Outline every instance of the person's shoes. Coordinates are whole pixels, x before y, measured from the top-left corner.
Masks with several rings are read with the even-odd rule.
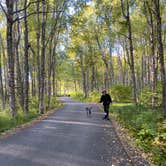
[[[107,118],[105,119],[109,120],[111,119]]]
[[[105,117],[101,118],[104,120],[107,118]]]

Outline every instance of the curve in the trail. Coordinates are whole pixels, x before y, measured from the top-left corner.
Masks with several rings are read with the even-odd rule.
[[[100,111],[98,107],[92,104],[85,104],[74,101],[67,97],[62,97],[61,100],[65,103],[63,107],[52,115],[44,120],[33,126],[5,139],[0,139],[0,166],[112,166],[110,165],[119,166],[128,166],[132,165],[125,151],[121,145],[117,136],[114,131],[113,127],[109,121],[102,120],[103,113]],[[90,107],[88,106],[92,106],[92,117],[87,116],[86,111],[86,107]]]

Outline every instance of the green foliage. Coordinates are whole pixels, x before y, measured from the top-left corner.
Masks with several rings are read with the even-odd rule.
[[[81,92],[71,93],[71,97],[77,100],[84,102],[99,102],[101,94],[100,95],[99,91],[96,90],[96,91],[91,92],[88,96],[88,98],[85,98],[84,94]]]
[[[2,132],[9,129],[11,126],[11,117],[10,113],[6,112],[0,112],[0,132]]]
[[[38,101],[37,97],[32,97],[30,98],[29,107],[29,112],[27,113],[22,112],[21,108],[19,108],[17,114],[15,118],[12,118],[10,112],[7,110],[6,110],[2,112],[0,112],[0,132],[4,132],[5,131],[16,127],[25,123],[29,122],[34,119],[38,117],[40,114],[37,112],[38,108]],[[61,104],[55,99],[57,98],[53,97],[52,96],[50,103],[50,109],[53,108],[55,108]],[[46,101],[46,97],[44,100],[46,106],[47,99]]]
[[[10,114],[7,112],[0,113],[0,132],[3,132],[10,129],[22,124],[30,121],[38,116],[37,112],[33,110],[30,111],[26,114],[22,112],[19,110],[15,118],[12,118]]]
[[[163,165],[166,161],[166,157],[165,159],[166,153],[166,121],[160,111],[161,110],[154,110],[148,109],[144,107],[137,107],[132,104],[115,104],[110,107],[111,114],[124,126],[130,130],[132,134],[136,139],[136,141],[137,145],[145,151],[152,154],[152,156],[154,164],[162,163],[159,165]]]
[[[101,93],[100,95],[99,91],[96,90],[96,91],[91,92],[88,97],[89,98],[85,100],[87,101],[92,102],[99,102],[100,100]]]
[[[15,122],[15,126],[17,126],[25,123],[30,121],[35,118],[39,115],[35,110],[31,110],[27,113],[24,113],[20,111],[16,114],[18,115],[12,120]]]
[[[114,85],[111,89],[111,95],[113,99],[114,102],[125,102],[125,103],[133,101],[132,100],[132,88],[130,86],[118,85]]]
[[[85,100],[85,96],[84,96],[83,92],[74,92],[70,93],[70,94],[72,98],[80,101],[84,101]]]
[[[162,104],[162,91],[161,84],[158,84],[158,85],[155,92],[151,92],[153,91],[148,87],[145,87],[144,89],[140,91],[139,96],[139,103],[143,105],[156,107],[160,107]]]
[[[138,136],[140,141],[142,141],[147,142],[147,143],[155,138],[156,134],[154,130],[152,128],[148,129],[144,128],[146,129],[142,129],[138,132],[137,136]]]
[[[160,123],[159,121],[158,126],[158,131],[160,134],[160,136],[159,134],[157,138],[158,140],[158,141],[162,142],[166,142],[166,120],[164,120],[164,121]]]
[[[36,109],[37,111],[38,107],[38,98],[36,97],[31,97],[29,100],[29,109],[31,110],[32,109]]]
[[[161,118],[160,121],[162,122],[158,122],[158,134],[153,143],[154,146],[153,151],[155,153],[156,159],[156,163],[162,163],[160,164],[161,166],[163,162],[164,163],[166,163],[166,157],[165,158],[161,158],[161,156],[166,156],[166,121],[165,119]]]
[[[61,105],[61,103],[55,98],[57,97],[51,97],[50,102],[50,109],[56,108],[57,107]]]

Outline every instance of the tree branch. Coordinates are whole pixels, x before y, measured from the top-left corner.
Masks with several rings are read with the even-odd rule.
[[[13,23],[19,20],[21,20],[25,18],[26,16],[27,18],[35,14],[39,14],[37,13],[42,14],[43,12],[42,11],[40,12],[33,12],[28,14],[28,15],[18,18],[17,18],[13,20]],[[52,11],[48,12],[44,12],[45,14],[49,13],[60,12],[62,11]]]
[[[12,13],[15,14],[21,12],[25,10],[29,7],[31,6],[29,5],[39,2],[43,1],[42,0],[38,0],[36,1],[30,2],[26,5],[28,6],[26,6],[22,9],[15,11]]]
[[[1,6],[3,13],[4,11],[5,16],[8,17],[7,13],[2,4],[1,3],[0,1],[0,8]]]
[[[127,19],[127,16],[124,11],[124,7],[123,0],[121,0],[121,3],[122,13],[125,19],[126,17]]]

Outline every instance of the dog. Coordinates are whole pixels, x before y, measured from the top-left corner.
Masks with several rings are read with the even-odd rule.
[[[92,107],[86,107],[87,116],[90,117],[91,117],[92,111]]]

